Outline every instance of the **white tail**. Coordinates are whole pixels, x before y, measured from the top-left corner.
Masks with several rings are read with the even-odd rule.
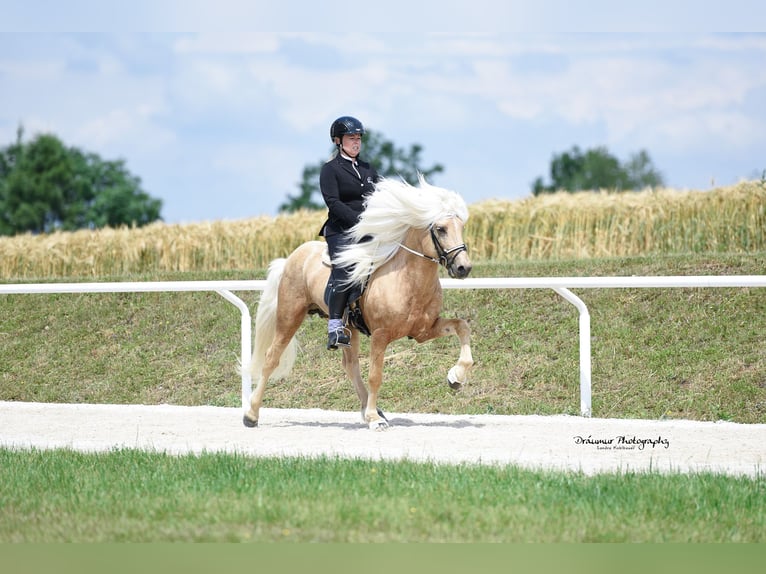
[[[269,266],[266,286],[263,291],[258,305],[255,320],[255,334],[251,364],[251,374],[254,382],[260,378],[266,354],[275,335],[279,286],[285,265],[287,259],[281,258],[272,261]],[[290,372],[295,362],[297,354],[297,340],[293,337],[281,356],[278,366],[269,378],[274,380],[286,377]]]

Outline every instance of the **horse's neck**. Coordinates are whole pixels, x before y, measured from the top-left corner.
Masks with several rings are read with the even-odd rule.
[[[430,259],[433,255],[424,253],[424,231],[411,229],[406,236],[402,244],[411,250],[400,249],[390,262],[391,266],[390,270],[395,270],[402,289],[409,289],[419,292],[424,289],[433,290],[435,285],[439,285],[439,264]]]
[[[408,248],[419,253],[426,255],[424,252],[424,247],[430,244],[426,240],[426,239],[430,240],[430,236],[428,230],[419,230],[412,227],[407,233],[402,244]]]

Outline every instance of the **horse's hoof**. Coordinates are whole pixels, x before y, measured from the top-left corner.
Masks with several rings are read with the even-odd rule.
[[[386,431],[389,427],[388,423],[384,420],[377,420],[369,422],[369,429],[378,432]]]
[[[243,417],[243,423],[246,427],[250,428],[254,428],[258,426],[258,420],[252,420],[245,415]]]
[[[462,389],[462,383],[457,379],[457,375],[455,373],[456,368],[452,367],[449,371],[447,377],[447,381],[450,388],[456,391]]]
[[[378,416],[382,418],[384,421],[388,422],[388,420],[383,411],[379,408],[376,408]],[[361,417],[363,422],[366,422],[366,411],[365,407],[362,407],[361,412]]]

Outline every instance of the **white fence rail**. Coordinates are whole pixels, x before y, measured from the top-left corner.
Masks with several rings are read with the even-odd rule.
[[[569,289],[612,288],[681,288],[766,287],[766,275],[741,276],[579,277],[499,278],[441,279],[443,289],[552,289],[576,307],[579,313],[580,410],[582,416],[591,416],[591,352],[590,317],[586,304]],[[263,291],[266,280],[243,280],[239,281],[183,281],[147,282],[60,283],[0,284],[0,294],[118,293],[135,292],[216,292],[239,309],[241,316],[241,361],[242,365],[241,388],[242,407],[247,410],[252,386],[250,371],[250,361],[252,345],[252,323],[250,311],[245,302],[235,295],[234,291]]]

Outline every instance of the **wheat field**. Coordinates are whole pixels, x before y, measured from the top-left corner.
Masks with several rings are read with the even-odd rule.
[[[464,232],[474,262],[532,259],[575,259],[673,253],[747,253],[766,250],[766,184],[760,180],[704,191],[666,189],[622,192],[562,192],[517,200],[489,200],[469,205],[470,218]],[[184,224],[155,223],[144,227],[88,230],[0,238],[0,277],[4,280],[122,276],[154,272],[186,272],[264,269],[272,259],[286,256],[301,243],[315,238],[326,215],[325,211],[304,211],[280,216]]]

